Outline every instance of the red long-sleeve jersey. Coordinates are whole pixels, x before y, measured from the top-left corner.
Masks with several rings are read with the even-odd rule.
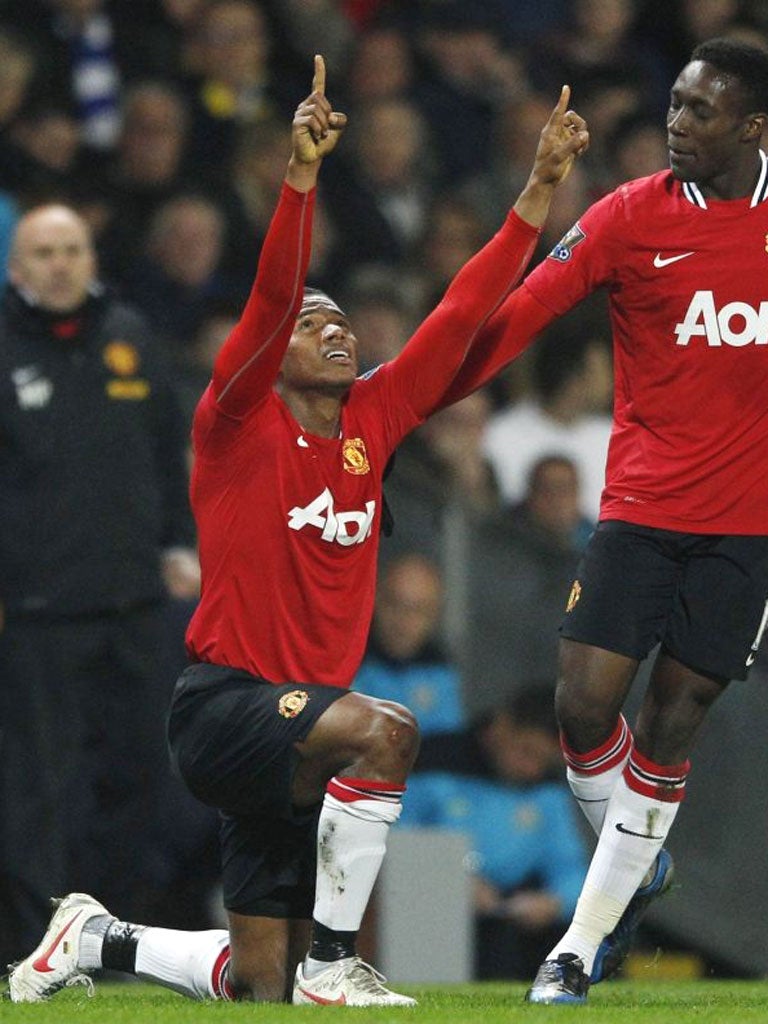
[[[614,344],[614,423],[608,455],[600,519],[620,519],[652,527],[696,533],[768,534],[768,291],[768,159],[761,153],[758,180],[752,195],[731,201],[706,199],[695,184],[679,182],[667,171],[630,182],[595,203],[490,320],[443,401],[454,401],[487,380],[524,349],[535,333],[598,287],[607,287]]]
[[[200,401],[193,424],[194,464],[191,493],[198,528],[203,579],[202,597],[187,633],[188,652],[194,659],[241,668],[277,684],[290,681],[349,686],[362,658],[372,614],[381,510],[381,478],[387,461],[400,440],[438,406],[481,325],[503,301],[526,267],[539,232],[511,213],[502,229],[460,272],[443,299],[394,360],[353,384],[342,406],[340,438],[327,439],[304,431],[273,386],[300,307],[310,245],[313,193],[299,194],[286,185],[264,244],[254,286],[241,319],[218,356],[212,382]]]

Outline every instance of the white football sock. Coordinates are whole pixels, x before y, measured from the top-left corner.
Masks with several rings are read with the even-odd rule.
[[[136,952],[136,975],[144,980],[152,981],[194,999],[232,999],[227,977],[229,958],[229,933],[225,930],[187,931],[150,927],[139,936]]]
[[[400,817],[403,786],[369,780],[334,777],[328,784],[318,824],[318,848],[316,893],[314,917],[319,923],[335,931],[358,931],[384,856],[389,826]]]
[[[548,958],[555,958],[562,952],[576,953],[584,962],[586,973],[590,973],[596,952],[603,938],[612,931],[655,860],[671,828],[684,793],[689,762],[676,766],[658,766],[634,750],[609,800],[602,829],[571,924]]]
[[[561,734],[561,746],[567,768],[566,773],[569,786],[581,809],[595,832],[599,836],[610,797],[629,757],[633,741],[632,733],[623,715],[620,715],[615,730],[606,742],[594,750],[581,754],[571,749]]]

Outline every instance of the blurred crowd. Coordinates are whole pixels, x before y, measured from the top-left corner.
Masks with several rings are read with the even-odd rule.
[[[573,86],[574,103],[592,126],[592,149],[558,194],[536,258],[544,256],[589,202],[621,181],[662,168],[666,160],[663,120],[669,84],[695,42],[722,33],[764,42],[768,19],[763,5],[732,0],[682,0],[674,5],[640,0],[348,0],[0,0],[0,235],[5,246],[17,212],[48,198],[64,199],[84,214],[96,234],[102,277],[144,311],[178,370],[186,398],[192,403],[219,341],[247,294],[259,248],[284,171],[291,113],[308,88],[313,52],[325,53],[332,102],[351,116],[343,147],[324,171],[311,277],[353,313],[366,365],[389,357],[432,306],[457,268],[496,229],[525,179],[540,128],[565,80]],[[517,376],[492,390],[488,416],[515,399],[527,382]],[[371,138],[390,140],[384,156]]]
[[[245,300],[289,156],[291,113],[309,90],[314,52],[326,56],[329,99],[351,119],[343,142],[322,171],[309,282],[328,291],[350,315],[364,370],[392,357],[439,298],[452,276],[497,228],[526,180],[540,130],[566,81],[591,130],[591,149],[558,191],[533,262],[545,257],[587,205],[623,181],[663,169],[667,162],[664,120],[670,83],[698,41],[724,35],[768,47],[768,9],[762,0],[498,0],[0,0],[0,278],[4,278],[15,225],[27,209],[53,200],[77,209],[94,234],[101,282],[144,314],[158,355],[167,365],[187,422],[209,378],[213,360]],[[404,701],[420,716],[425,733],[467,730],[485,743],[494,706],[520,726],[532,687],[548,706],[555,673],[556,629],[583,544],[596,521],[610,422],[611,370],[610,329],[600,301],[566,316],[490,386],[435,416],[403,444],[385,486],[395,529],[382,543],[382,560],[393,572],[384,576],[378,614],[359,688]],[[490,920],[508,895],[501,881],[484,902]],[[492,794],[504,775],[481,770]],[[424,796],[425,820],[440,816]],[[179,637],[189,607],[179,608]],[[549,782],[551,759],[540,774]]]

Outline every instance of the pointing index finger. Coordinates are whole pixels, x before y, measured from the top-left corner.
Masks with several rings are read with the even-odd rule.
[[[559,98],[550,118],[550,123],[554,123],[561,121],[568,108],[571,93],[570,86],[566,84],[562,86]]]
[[[326,76],[324,59],[322,55],[316,54],[314,58],[314,73],[312,85],[312,92],[317,92],[324,96],[325,93],[325,82]]]

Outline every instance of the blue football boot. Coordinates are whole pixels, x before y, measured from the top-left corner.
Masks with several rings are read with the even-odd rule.
[[[669,852],[662,848],[657,856],[654,875],[648,884],[637,890],[613,931],[602,940],[596,955],[590,977],[591,983],[596,984],[615,974],[627,956],[635,933],[641,920],[655,899],[664,894],[670,887],[674,874],[673,860]]]

